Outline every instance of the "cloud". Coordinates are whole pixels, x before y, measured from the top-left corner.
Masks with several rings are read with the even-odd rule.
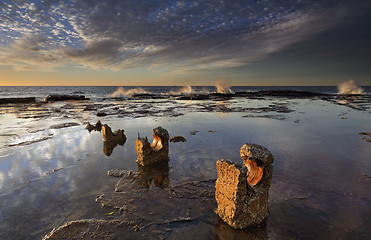
[[[57,67],[62,66],[68,63],[66,59],[59,54],[58,50],[49,48],[50,40],[47,39],[41,36],[30,35],[26,35],[21,38],[14,41],[6,48],[4,47],[0,49],[0,64],[5,65],[9,65],[13,66],[15,70],[35,70],[50,71]]]
[[[1,2],[0,35],[3,43],[0,47],[0,64],[12,66],[19,70],[49,70],[68,65],[96,69],[106,69],[119,70],[136,67],[153,67],[170,66],[178,72],[241,66],[264,58],[270,54],[281,50],[294,43],[325,30],[349,14],[342,5],[322,4],[322,2],[303,3],[299,1],[265,1],[248,2],[234,1],[222,2],[194,0],[190,1],[159,1],[137,0],[118,1],[112,0],[102,1],[94,0],[64,1],[54,0],[45,2],[5,4]]]

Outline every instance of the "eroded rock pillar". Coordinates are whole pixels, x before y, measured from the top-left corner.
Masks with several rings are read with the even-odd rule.
[[[244,144],[240,150],[240,155],[244,162],[243,166],[237,163],[224,159],[218,160],[217,164],[218,174],[218,178],[216,182],[216,190],[215,195],[218,206],[216,212],[222,220],[235,229],[242,229],[254,225],[259,225],[265,220],[268,215],[268,194],[272,176],[273,169],[272,165],[273,157],[269,150],[262,146],[254,144]]]
[[[156,163],[163,163],[169,161],[169,134],[167,130],[161,127],[156,127],[158,128],[153,129],[153,141],[150,145],[147,137],[143,138],[142,139],[139,135],[135,143],[137,154],[137,163],[143,166],[147,166]]]

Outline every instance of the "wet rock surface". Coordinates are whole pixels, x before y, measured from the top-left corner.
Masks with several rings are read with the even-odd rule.
[[[258,226],[251,227],[247,229],[243,230],[238,230],[234,229],[220,219],[218,219],[218,221],[216,225],[215,226],[215,240],[240,240],[244,239],[253,240],[268,240],[269,238],[267,231],[267,227],[265,222]]]
[[[128,170],[115,169],[111,169],[113,170],[110,170],[106,173],[110,176],[114,177],[118,177],[120,178],[124,176],[127,171]]]
[[[57,229],[55,229],[44,237],[43,239],[90,239],[118,239],[118,236],[125,236],[130,229],[130,223],[126,221],[120,220],[111,220],[109,221],[105,220],[90,219],[86,220],[81,220],[69,222]]]
[[[91,135],[81,128],[83,132],[77,132],[80,128],[68,128],[56,131],[49,131],[49,126],[52,124],[56,125],[68,121],[74,121],[84,123],[97,121],[96,112],[101,111],[107,112],[110,116],[102,119],[111,125],[110,123],[119,125],[119,121],[147,121],[147,119],[132,119],[146,117],[150,120],[159,121],[160,123],[162,117],[167,118],[175,118],[185,113],[185,120],[189,116],[188,112],[194,116],[207,116],[213,116],[222,118],[227,116],[227,121],[232,116],[235,120],[247,114],[249,118],[260,117],[272,118],[276,117],[289,120],[283,122],[279,122],[274,120],[268,121],[279,126],[288,125],[297,119],[301,119],[302,123],[292,127],[302,128],[307,125],[310,114],[300,108],[311,103],[317,106],[325,106],[321,111],[329,112],[328,118],[334,117],[330,113],[335,115],[335,121],[350,122],[363,113],[357,113],[357,111],[367,111],[366,96],[351,96],[344,98],[347,102],[343,104],[337,102],[337,100],[343,100],[334,95],[306,98],[302,101],[292,98],[268,96],[253,94],[246,94],[246,96],[235,97],[222,101],[218,101],[210,99],[200,100],[176,100],[171,97],[166,97],[156,100],[136,98],[137,99],[118,99],[114,101],[108,100],[97,102],[84,101],[56,102],[51,102],[47,104],[39,103],[5,104],[0,106],[0,114],[8,113],[15,116],[23,121],[22,130],[33,134],[38,131],[42,132],[41,136],[33,136],[31,141],[25,139],[21,142],[10,142],[15,146],[22,146],[17,151],[24,152],[30,148],[30,145],[41,146],[36,142],[45,141],[45,146],[52,145],[53,142],[60,139],[62,132],[68,140],[72,135],[81,136],[88,135],[90,140],[98,144],[92,145],[88,144],[91,151],[87,153],[85,148],[81,147],[81,154],[75,151],[75,156],[70,158],[73,164],[73,168],[69,168],[68,164],[64,165],[64,169],[55,173],[48,174],[46,179],[50,179],[56,176],[60,177],[73,170],[76,163],[76,169],[89,169],[85,164],[92,162],[92,158],[98,155],[100,159],[91,169],[95,169],[99,168],[104,164],[120,156],[114,154],[109,158],[104,157],[102,153],[102,136],[94,131]],[[317,185],[317,180],[310,180],[310,177],[306,176],[293,178],[284,174],[288,172],[281,169],[281,178],[274,181],[275,187],[270,193],[270,205],[270,213],[268,221],[270,225],[268,228],[269,236],[279,236],[283,238],[292,239],[299,236],[321,236],[333,234],[335,230],[339,233],[345,233],[342,235],[336,235],[340,237],[352,232],[358,236],[369,231],[361,229],[365,227],[369,222],[367,217],[369,210],[366,206],[368,206],[369,200],[368,192],[358,190],[358,195],[356,189],[368,189],[369,186],[361,188],[358,186],[352,190],[342,190],[338,190],[335,185],[328,184],[327,180],[322,180]],[[126,199],[126,205],[135,204],[136,199],[130,199],[129,196],[139,198],[145,195],[147,199],[147,204],[155,204],[163,198],[150,198],[148,195],[155,191],[162,191],[167,192],[174,188],[178,190],[176,198],[180,199],[178,203],[182,204],[181,200],[197,199],[199,197],[204,197],[211,195],[214,201],[211,211],[216,208],[213,186],[208,190],[207,186],[215,184],[215,182],[202,181],[184,182],[176,185],[169,183],[169,187],[162,188],[155,185],[155,178],[150,176],[143,178],[149,182],[149,189],[144,185],[140,185],[139,174],[139,166],[137,171],[131,171],[135,178],[128,178],[126,185],[132,180],[134,183],[130,185],[133,190],[129,190],[123,187],[121,192],[113,192],[115,187],[116,179],[112,178],[114,183],[109,184],[111,192],[102,192],[106,195],[102,199],[103,208],[97,203],[98,210],[104,212],[99,216],[93,216],[99,218],[104,218],[104,221],[109,222],[121,217],[121,214],[132,214],[129,226],[122,226],[122,234],[130,237],[133,239],[154,239],[159,238],[178,239],[185,236],[196,239],[209,239],[211,235],[215,232],[215,238],[224,236],[225,231],[230,232],[231,237],[238,238],[244,236],[250,236],[245,234],[251,231],[244,231],[234,230],[225,224],[221,227],[213,226],[216,222],[216,215],[204,215],[204,217],[196,218],[192,214],[192,210],[188,216],[186,211],[178,214],[173,213],[169,210],[163,205],[164,212],[169,211],[169,217],[167,216],[162,220],[150,221],[145,219],[151,219],[156,212],[148,212],[144,209],[146,205],[141,206],[139,200],[135,210],[130,206],[123,207],[121,212],[117,211],[120,208],[114,208],[114,206],[106,203],[110,201],[111,195],[118,194],[123,194]],[[214,140],[206,139],[207,135],[212,135],[218,137],[223,133],[223,129],[217,125],[203,126],[202,125],[183,126],[182,132],[176,131],[187,137],[187,144],[171,144],[175,148],[195,147],[194,142],[200,140],[204,143],[209,140],[212,145]],[[45,233],[45,230],[50,230],[54,227],[60,226],[67,221],[92,217],[88,216],[79,217],[79,215],[73,217],[74,212],[66,221],[65,215],[56,221],[50,221],[49,215],[57,214],[62,215],[62,213],[67,215],[72,214],[66,209],[70,207],[66,198],[64,202],[59,204],[58,211],[53,207],[46,208],[43,213],[36,213],[32,216],[44,215],[43,220],[37,222],[48,222],[49,225],[41,227],[36,226],[37,224],[32,223],[34,229],[39,229],[36,231],[42,231],[42,237]],[[189,167],[189,161],[184,161],[185,166],[184,171],[192,172],[192,176],[186,179],[198,180],[203,179],[202,165],[195,167]],[[369,171],[362,169],[355,172],[356,180],[354,182],[365,185],[370,183],[370,175]],[[357,134],[360,131],[365,131],[370,129],[360,128],[353,129],[352,132],[357,144],[368,147],[369,142],[364,142],[361,138],[369,138],[369,135]],[[84,235],[75,238],[81,239],[86,236],[86,240],[92,237],[83,233],[87,230],[97,233],[98,239],[103,238],[98,229],[93,229],[102,225],[88,225],[91,230],[87,229],[81,232]],[[14,199],[9,199],[8,203],[3,201],[3,208],[2,214],[7,217],[12,215],[8,212],[14,211],[14,208],[5,212],[6,209],[14,203]],[[174,179],[178,181],[177,177],[174,177],[174,162],[181,160],[174,157],[173,164],[170,160],[169,172],[170,180]],[[61,184],[68,184],[69,182],[73,185],[75,180],[78,181],[79,176],[75,174],[71,174],[71,178],[60,180]],[[108,169],[118,167],[126,167],[131,170],[136,166],[130,166],[117,164],[103,169],[103,176]],[[27,181],[32,180],[32,184],[36,184],[41,181],[33,178],[25,179],[25,186],[31,186]],[[336,115],[340,112],[346,112],[348,120],[342,120]],[[90,202],[96,194],[97,189],[90,190],[90,195],[86,202]],[[56,161],[61,157],[55,154],[50,159],[46,156],[45,161]],[[214,128],[218,132],[214,134],[205,134],[205,129]],[[84,186],[84,192],[91,184],[89,179],[85,187],[82,181],[79,181],[80,189]],[[256,123],[257,121],[250,119],[239,119],[239,125],[243,121],[247,123]],[[201,132],[195,136],[190,136],[189,130],[197,129]],[[132,143],[136,137],[137,130],[131,135],[127,134],[131,131],[125,132],[131,140]],[[61,168],[55,166],[51,166],[42,173],[47,173],[54,169],[57,170]],[[165,182],[160,179],[166,179],[166,170],[163,175],[159,174],[158,183]],[[192,152],[186,152],[185,160],[192,159]],[[10,239],[7,234],[3,229],[0,234],[5,239]],[[334,197],[327,192],[331,190],[340,192]],[[350,216],[351,220],[340,223],[344,216]],[[262,137],[269,136],[269,130],[264,133],[264,129],[257,128],[263,132]],[[353,220],[363,219],[364,223],[353,224]],[[156,224],[166,220],[170,224],[165,227],[161,224]],[[207,155],[209,154],[199,150],[196,156]],[[117,153],[123,152],[124,148],[117,147]],[[317,192],[317,188],[323,190],[319,198]],[[322,173],[328,168],[322,164],[321,169]],[[182,120],[182,118],[178,118],[169,120],[174,122]],[[130,157],[133,162],[136,156],[133,148],[133,156]],[[33,233],[29,233],[28,226],[26,236],[32,235],[37,236]],[[119,173],[115,176],[122,178],[125,174]],[[1,120],[0,125],[4,128],[7,126]],[[71,143],[84,143],[76,139]],[[287,161],[284,159],[281,166],[286,166]],[[319,229],[324,229],[325,233],[319,234]],[[297,116],[302,110],[306,115]],[[7,228],[9,233],[15,224]],[[331,106],[330,102],[341,106]],[[43,182],[38,186],[48,186]],[[337,206],[347,206],[339,210]],[[88,179],[98,177],[96,172],[95,175]],[[119,160],[123,162],[128,160],[124,158]],[[105,179],[101,177],[101,182],[105,183]],[[73,146],[66,141],[66,146]],[[289,199],[282,203],[282,198]],[[320,225],[318,219],[324,220]],[[295,170],[291,170],[290,174],[295,173]],[[255,132],[249,130],[251,135]],[[125,181],[120,182],[125,186]],[[73,210],[79,213],[80,209],[75,210]],[[16,226],[24,225],[23,222]],[[359,174],[364,171],[367,174]],[[78,190],[76,194],[82,194]],[[335,198],[336,204],[332,204]],[[357,213],[349,213],[350,210]],[[124,218],[118,221],[126,221]],[[25,239],[25,237],[19,237],[19,239]],[[297,219],[300,221],[296,226]],[[151,125],[148,129],[155,127]],[[43,155],[49,156],[47,152]],[[179,173],[184,169],[181,169],[177,172]],[[170,195],[171,200],[175,198]],[[55,199],[61,196],[56,195]],[[49,135],[49,133],[54,133],[54,135]],[[365,162],[368,157],[364,157]],[[282,168],[278,164],[277,168]],[[296,175],[301,175],[301,171]],[[44,192],[38,194],[42,196]],[[106,223],[114,225],[116,223]],[[307,225],[312,223],[312,227]],[[301,232],[297,236],[296,232]],[[152,173],[153,177],[157,174]],[[164,186],[162,183],[157,185]],[[22,205],[26,206],[25,201]],[[332,181],[337,178],[331,178]],[[314,184],[316,188],[311,187]],[[90,211],[96,211],[91,208]],[[286,224],[284,227],[282,221]],[[295,227],[291,228],[294,223]],[[259,98],[259,102],[255,101]],[[288,108],[292,112],[288,112]],[[71,150],[78,146],[74,146]],[[94,146],[94,150],[90,147]],[[280,177],[278,173],[276,177]],[[140,219],[144,219],[143,223]],[[338,223],[341,224],[334,227]],[[307,226],[306,228],[299,226]],[[237,100],[242,102],[237,103]],[[283,105],[287,108],[282,108]],[[233,132],[238,134],[238,131]],[[310,132],[309,135],[314,135]],[[333,139],[334,143],[337,140]],[[60,147],[65,144],[60,144]],[[215,161],[215,158],[210,161]],[[277,185],[281,186],[278,189]],[[56,200],[51,199],[51,202]],[[133,212],[129,213],[130,209]],[[68,237],[63,238],[68,240]],[[19,134],[18,129],[16,133]],[[11,138],[18,138],[17,134],[16,137]],[[48,149],[43,151],[50,151]],[[201,160],[207,159],[206,157]],[[35,129],[36,124],[38,125]]]
[[[70,127],[75,126],[79,126],[80,124],[76,122],[68,122],[66,123],[58,124],[50,126],[50,129],[57,129]]]
[[[244,166],[226,159],[222,159],[217,162],[218,176],[216,183],[216,188],[215,197],[217,201],[218,207],[215,211],[221,219],[233,228],[238,229],[243,229],[251,226],[258,225],[264,222],[268,215],[268,194],[272,176],[273,168],[272,166],[273,158],[272,154],[264,147],[256,144],[246,144],[241,147],[240,152],[241,157],[244,161]]]
[[[345,106],[355,110],[367,112],[371,113],[371,108],[370,104],[371,100],[371,94],[361,94],[363,95],[356,94],[353,94],[349,95],[333,95],[325,96],[320,99],[327,101],[328,101],[337,105]]]
[[[121,118],[164,117],[176,117],[183,116],[185,112],[216,112],[221,114],[236,113],[246,113],[243,117],[254,118],[258,117],[285,120],[287,114],[295,111],[293,102],[290,102],[296,99],[304,99],[326,101],[334,104],[348,107],[360,111],[371,112],[371,95],[367,94],[359,95],[346,95],[324,94],[309,92],[285,91],[263,91],[259,92],[239,92],[232,94],[219,94],[214,93],[201,95],[195,95],[195,97],[150,94],[135,96],[131,98],[108,99],[104,99],[100,102],[84,101],[88,100],[82,96],[53,96],[48,100],[48,104],[30,102],[26,102],[22,104],[1,104],[0,112],[17,114],[19,118],[45,118],[57,116],[83,117],[83,112],[88,112],[102,117],[113,116]],[[254,101],[258,100],[271,102],[271,104],[264,106],[247,107],[243,104],[236,104],[236,102],[240,101],[249,100]],[[66,101],[64,105],[55,107],[54,104],[62,103]]]
[[[165,239],[172,236],[181,236],[177,230],[189,225],[196,226],[209,226],[214,224],[218,220],[213,210],[216,206],[214,195],[214,188],[215,180],[194,181],[181,183],[174,186],[170,186],[168,178],[169,166],[167,164],[149,168],[138,165],[138,172],[127,170],[111,170],[108,174],[115,177],[122,176],[116,185],[115,192],[109,192],[97,195],[96,202],[107,211],[106,217],[111,219],[102,220],[94,219],[74,221],[69,222],[49,233],[44,239],[89,239],[93,238],[104,239],[121,239],[124,235],[126,239]],[[187,239],[185,235],[183,239]]]

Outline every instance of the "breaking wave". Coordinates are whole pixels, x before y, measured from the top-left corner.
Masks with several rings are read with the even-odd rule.
[[[111,94],[111,97],[115,98],[120,97],[131,97],[135,95],[136,94],[144,94],[149,93],[142,88],[141,87],[132,89],[125,90],[123,87],[119,87],[115,92]]]
[[[344,95],[355,94],[363,94],[364,92],[362,88],[360,87],[356,81],[351,79],[352,80],[345,81],[339,84],[338,87],[338,94]]]
[[[215,85],[217,89],[217,92],[220,93],[226,94],[229,93],[235,93],[230,89],[231,85],[230,82],[224,80],[220,80],[216,82]]]
[[[170,91],[170,94],[175,95],[179,95],[184,94],[188,95],[190,94],[194,94],[195,92],[191,85],[188,85],[183,87],[178,91]]]

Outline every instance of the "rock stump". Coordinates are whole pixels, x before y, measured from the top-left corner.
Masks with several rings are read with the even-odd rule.
[[[139,135],[135,143],[137,154],[137,163],[143,166],[148,166],[157,163],[164,163],[169,161],[169,134],[167,130],[161,127],[156,127],[158,128],[153,129],[153,141],[150,145],[147,137],[143,138],[142,139]]]
[[[273,168],[272,164],[273,160],[273,156],[268,149],[262,146],[254,144],[244,144],[240,150],[240,155],[244,162],[243,167],[239,164],[226,159],[217,160],[218,177],[216,184],[216,190],[215,195],[218,207],[215,211],[224,222],[236,229],[243,229],[254,225],[258,225],[264,222],[268,215],[268,194],[272,176]]]

